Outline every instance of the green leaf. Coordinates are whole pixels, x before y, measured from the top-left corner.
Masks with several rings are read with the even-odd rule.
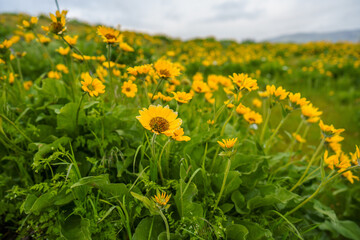
[[[27,214],[29,214],[31,209],[33,205],[37,199],[37,197],[33,194],[29,194],[23,204],[20,210],[20,212],[24,211]]]
[[[283,188],[278,187],[273,185],[266,185],[268,186],[263,186],[258,189],[261,195],[256,196],[247,201],[247,208],[251,210],[261,207],[265,206],[269,206],[280,203],[285,204],[289,201],[299,196]]]
[[[32,213],[38,214],[44,209],[52,205],[53,203],[54,198],[54,194],[49,192],[42,195],[38,198],[36,200],[33,204],[29,212]]]
[[[156,206],[155,202],[144,196],[136,193],[135,192],[131,192],[131,195],[138,200],[141,201],[150,212],[150,213],[154,215],[158,215],[159,214],[159,210]]]
[[[90,221],[77,215],[72,215],[62,224],[61,233],[67,240],[87,240],[91,239],[91,236],[89,228],[90,226]]]
[[[243,195],[237,190],[238,191],[234,191],[231,196],[231,199],[235,205],[235,209],[237,213],[244,214],[249,213],[249,211],[248,209],[244,209],[246,205],[245,203],[245,199]]]
[[[179,213],[181,217],[187,216],[188,217],[198,216],[199,217],[203,217],[203,209],[201,204],[195,203],[193,201],[194,196],[198,194],[198,190],[196,186],[192,181],[188,186],[188,187],[185,192],[186,185],[187,186],[185,182],[181,179],[178,185],[176,194],[174,197],[175,203],[177,207]]]
[[[164,222],[160,216],[154,216],[152,217],[148,217],[144,219],[140,222],[136,228],[135,233],[133,236],[133,240],[157,240],[159,235],[165,230]]]
[[[331,231],[336,234],[337,233],[347,238],[355,240],[358,240],[360,235],[360,228],[355,222],[347,220],[343,220],[345,221],[326,221],[323,223],[319,225],[319,228],[323,230],[327,230]]]
[[[251,222],[245,221],[239,221],[239,224],[243,225],[249,232],[248,236],[247,234],[247,239],[252,240],[268,240],[273,239],[271,231],[267,229],[262,228],[259,224]]]
[[[232,240],[245,240],[248,238],[246,237],[249,233],[248,229],[244,226],[239,224],[235,224],[228,226],[226,229],[226,233],[227,239]]]
[[[223,193],[223,197],[231,193],[237,189],[238,189],[242,182],[241,178],[240,177],[241,174],[237,171],[229,171],[226,181],[225,185],[225,189]],[[212,177],[212,183],[215,187],[215,191],[217,192],[221,192],[220,191],[224,177],[224,173]]]
[[[72,185],[71,188],[74,188],[82,186],[88,186],[100,189],[102,192],[106,193],[111,194],[112,197],[122,197],[128,195],[128,190],[125,184],[121,183],[110,183],[109,181],[109,177],[106,173],[102,175],[96,176],[90,176],[82,178],[77,182]]]
[[[76,115],[78,110],[79,104],[79,103],[70,102],[60,109],[60,113],[57,116],[57,129],[64,130],[69,134],[73,134],[76,130]],[[81,125],[85,122],[85,114],[83,110],[84,109],[80,109],[78,119],[78,124]]]
[[[36,86],[37,90],[42,94],[40,95],[44,95],[51,99],[67,98],[69,96],[66,91],[66,87],[63,81],[61,81],[54,79],[43,79],[42,82],[42,87],[40,88]]]

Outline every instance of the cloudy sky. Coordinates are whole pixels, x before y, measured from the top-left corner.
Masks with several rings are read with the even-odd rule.
[[[326,32],[331,31],[360,29],[360,0],[224,0],[100,0],[58,0],[61,9],[69,9],[68,18],[76,18],[91,23],[98,23],[113,26],[121,25],[121,29],[126,29],[154,33],[162,33],[174,37],[179,37],[183,39],[198,37],[214,36],[218,39],[234,39],[239,40],[250,39],[261,40],[285,34],[308,32]],[[32,15],[53,12],[56,10],[55,0],[0,0],[0,12],[24,12]]]

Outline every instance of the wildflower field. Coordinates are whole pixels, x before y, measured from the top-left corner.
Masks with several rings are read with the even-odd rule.
[[[25,15],[4,14],[0,16],[0,239],[236,239],[360,239],[360,189],[358,163],[360,156],[360,43],[328,43],[288,44],[218,41],[212,38],[183,41],[165,36],[155,36],[102,26],[94,26],[65,18],[68,12],[63,10],[46,16],[33,17]]]

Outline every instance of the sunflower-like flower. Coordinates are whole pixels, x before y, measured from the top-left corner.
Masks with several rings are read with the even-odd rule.
[[[180,69],[173,63],[167,60],[161,59],[160,59],[155,62],[154,67],[158,76],[166,79],[175,77],[180,75]]]
[[[101,81],[96,78],[92,78],[89,73],[83,73],[82,72],[81,77],[84,81],[81,81],[82,87],[82,88],[86,93],[87,91],[90,96],[97,96],[105,92],[105,86]]]
[[[256,90],[259,88],[257,84],[257,80],[253,79],[246,74],[243,73],[239,74],[233,73],[233,76],[229,75],[229,77],[239,88],[239,90],[246,89],[250,92],[251,91]]]
[[[277,88],[273,85],[267,85],[266,87],[266,91],[270,97],[270,95],[272,95],[276,97],[280,100],[284,100],[288,95],[290,93],[285,90],[285,88],[284,90],[281,86]]]
[[[320,119],[319,126],[321,130],[325,136],[330,137],[334,135],[335,134],[339,134],[344,131],[346,130],[344,129],[335,129],[333,125],[328,125],[324,124],[322,120],[321,121]]]
[[[56,11],[55,15],[51,13],[50,14],[51,22],[49,27],[46,27],[42,26],[42,28],[44,31],[51,32],[57,35],[62,35],[66,30],[66,15],[68,11],[64,10],[60,12],[58,11]]]
[[[135,84],[130,80],[126,82],[125,81],[122,87],[122,93],[123,93],[128,97],[132,98],[135,97],[137,90],[138,92],[137,85]]]
[[[65,48],[61,47],[60,47],[57,49],[56,50],[59,54],[65,56],[66,54],[67,56],[70,51],[70,47]]]
[[[298,134],[294,133],[292,135],[295,139],[295,140],[300,143],[304,143],[307,141]]]
[[[169,201],[171,197],[171,195],[172,194],[168,195],[164,192],[160,194],[159,191],[153,198],[152,196],[153,201],[161,207],[165,207]]]
[[[77,42],[78,36],[76,35],[72,37],[68,35],[63,38],[67,41],[65,42],[67,42],[71,45],[74,46]]]
[[[358,146],[356,146],[356,149],[354,153],[350,153],[351,157],[351,160],[354,165],[358,165],[358,163],[360,159],[360,150]]]
[[[191,93],[181,92],[173,92],[171,93],[175,96],[173,97],[177,102],[182,103],[187,103],[192,99],[193,95]]]
[[[221,141],[217,141],[220,146],[225,149],[229,149],[233,148],[237,140],[237,138],[233,138],[231,139],[222,139],[222,143]]]
[[[172,136],[173,139],[177,141],[190,141],[191,139],[190,137],[186,136],[184,136],[184,132],[183,128],[178,128],[180,129],[175,130]]]
[[[22,22],[22,26],[18,26],[22,29],[26,29],[30,30],[34,28],[38,21],[38,18],[36,17],[32,17],[31,16],[30,21],[24,20]]]
[[[247,113],[251,111],[251,109],[245,106],[241,103],[237,106],[236,111],[237,113],[242,115]]]
[[[318,108],[316,108],[310,103],[311,104],[303,105],[301,108],[302,115],[306,118],[307,122],[314,123],[320,120],[319,116],[322,115],[322,111],[319,111]]]
[[[167,106],[163,107],[160,105],[156,106],[150,105],[148,109],[144,108],[139,111],[140,115],[136,117],[140,122],[144,128],[153,132],[156,134],[163,134],[167,136],[173,136],[174,132],[179,129],[182,122],[181,118],[177,118],[178,114],[172,110]]]
[[[146,75],[153,71],[152,65],[150,64],[144,64],[146,65],[142,65],[133,67],[129,67],[127,70],[128,73],[134,76],[139,76],[137,75],[143,76],[141,75]]]
[[[289,93],[288,97],[293,107],[295,105],[297,107],[301,107],[310,103],[310,102],[305,99],[307,98],[301,98],[301,94],[299,93]]]
[[[48,75],[48,78],[55,79],[60,79],[61,77],[61,73],[60,73],[56,71],[49,71],[47,75]]]
[[[98,36],[99,35],[100,35],[105,43],[111,44],[119,42],[123,42],[122,41],[123,36],[119,33],[121,32],[112,28],[103,26],[99,26],[97,29]]]
[[[195,91],[199,93],[205,93],[210,92],[210,88],[209,87],[205,82],[201,81],[194,81],[192,85],[192,89]]]
[[[263,120],[261,115],[260,114],[255,112],[256,111],[250,111],[246,113],[243,116],[246,121],[250,124],[257,124],[257,125],[261,124]]]

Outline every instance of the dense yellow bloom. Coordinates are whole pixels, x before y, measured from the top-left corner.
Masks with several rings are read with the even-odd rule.
[[[69,44],[73,46],[74,45],[77,43],[78,36],[76,35],[73,37],[72,37],[68,35],[63,38],[69,43]]]
[[[301,94],[299,93],[289,93],[288,97],[289,97],[290,102],[296,106],[297,107],[301,107],[310,103],[310,102],[305,99],[307,98],[301,98]]]
[[[122,93],[123,93],[128,97],[132,98],[135,97],[136,94],[138,90],[137,87],[136,83],[135,85],[130,79],[129,81],[125,82],[124,83],[122,86]]]
[[[63,64],[57,64],[56,67],[57,70],[62,72],[66,74],[70,72],[69,71],[67,67]]]
[[[323,158],[325,165],[326,163],[328,167],[333,170],[335,165],[336,167],[339,163],[339,156],[337,154],[331,155],[333,156],[328,156],[328,152],[326,149],[323,157]]]
[[[352,184],[354,183],[354,179],[359,181],[359,177],[352,175],[354,174],[350,171],[347,171],[342,174],[342,175],[348,179],[348,181],[352,183]]]
[[[231,100],[227,100],[223,103],[228,107],[226,108],[230,108],[230,109],[234,107],[235,105],[234,104],[229,101]]]
[[[360,151],[358,146],[356,146],[356,149],[354,153],[350,153],[351,157],[351,160],[354,165],[358,165],[358,163],[360,159]]]
[[[194,81],[192,85],[192,89],[197,92],[200,93],[205,93],[210,91],[209,87],[208,86],[205,82],[201,81]]]
[[[55,50],[60,54],[64,56],[68,54],[70,50],[70,47],[65,48],[61,47],[60,47],[57,49]]]
[[[171,193],[170,195],[167,195],[167,194],[163,192],[162,194],[158,193],[153,197],[152,198],[154,202],[158,204],[162,207],[166,206],[171,197]]]
[[[24,89],[28,91],[33,84],[33,82],[31,81],[26,81],[23,83],[23,87],[26,88]]]
[[[127,70],[128,73],[134,76],[142,75],[146,75],[150,73],[150,72],[154,70],[153,69],[151,64],[146,64],[144,65],[132,67],[129,67]]]
[[[175,130],[172,136],[171,136],[174,140],[179,141],[187,141],[191,140],[191,138],[187,136],[184,136],[184,132],[183,128],[178,128],[180,129]]]
[[[42,26],[42,28],[44,31],[51,32],[58,35],[62,35],[66,30],[66,16],[67,12],[68,11],[64,10],[60,13],[59,11],[56,11],[55,15],[51,13],[50,14],[51,22],[49,27],[46,27]]]
[[[1,44],[0,42],[0,49],[6,49],[10,48],[13,44],[14,42],[10,40],[5,39]]]
[[[246,121],[250,124],[257,124],[257,125],[261,124],[263,120],[261,115],[260,114],[253,111],[252,111],[245,113],[243,116]]]
[[[239,88],[239,90],[246,89],[250,92],[251,91],[256,90],[259,88],[257,84],[257,80],[251,78],[246,74],[243,73],[239,74],[233,73],[233,76],[229,76],[230,80],[231,78],[233,82],[236,83]]]
[[[50,43],[51,39],[41,34],[38,34],[38,41],[43,44],[46,45],[49,43]]]
[[[253,99],[252,103],[255,107],[260,108],[262,105],[262,101],[257,98]]]
[[[302,115],[305,117],[308,122],[313,123],[318,121],[319,120],[321,119],[319,117],[322,113],[322,111],[320,111],[311,104],[306,104],[308,105],[303,105],[301,108]]]
[[[178,114],[172,110],[167,106],[163,107],[160,105],[156,106],[150,105],[148,109],[144,108],[139,111],[140,115],[136,117],[140,122],[144,128],[153,132],[156,134],[163,134],[167,136],[173,136],[174,132],[179,129],[182,122],[181,118],[177,118]]]
[[[285,99],[289,93],[289,91],[288,93],[285,89],[284,90],[281,86],[277,88],[273,85],[267,85],[266,87],[266,91],[270,97],[270,95],[272,95],[280,99],[281,100]]]
[[[154,67],[159,77],[166,78],[172,78],[180,75],[180,70],[176,65],[171,62],[167,60],[160,59],[155,62]]]
[[[92,78],[89,73],[83,73],[82,72],[81,77],[83,80],[82,82],[81,80],[82,88],[86,93],[87,91],[90,96],[97,96],[105,92],[105,86],[101,81],[96,78]]]
[[[213,93],[209,92],[207,92],[206,91],[205,96],[206,101],[210,103],[211,104],[215,103],[215,98],[213,98]]]
[[[48,78],[56,79],[60,79],[61,77],[61,73],[60,73],[56,71],[49,71],[47,75],[48,75]]]
[[[251,109],[245,106],[241,103],[237,106],[236,111],[237,113],[242,115],[247,113],[251,111]]]
[[[112,44],[118,42],[122,42],[122,36],[119,31],[112,28],[107,27],[103,26],[99,26],[97,29],[97,33],[102,37],[104,43],[105,42],[109,44]]]
[[[319,124],[321,131],[322,129],[323,134],[327,136],[331,136],[335,134],[339,134],[344,131],[346,130],[344,129],[335,129],[333,125],[328,125],[324,124],[322,120],[320,120]]]
[[[131,46],[124,42],[121,42],[119,45],[121,49],[127,52],[134,52],[134,50]]]
[[[181,92],[173,92],[171,93],[175,96],[173,97],[177,102],[182,103],[188,103],[192,98],[193,97],[191,93]]]
[[[20,26],[20,28],[31,29],[37,24],[38,20],[38,18],[36,17],[32,17],[31,16],[30,21],[24,20],[22,22],[22,26]]]
[[[222,139],[222,143],[221,141],[217,141],[220,146],[225,149],[228,149],[233,148],[237,140],[237,138],[233,138],[231,139]]]
[[[298,134],[294,133],[292,135],[296,140],[296,141],[300,143],[304,143],[307,141]]]

